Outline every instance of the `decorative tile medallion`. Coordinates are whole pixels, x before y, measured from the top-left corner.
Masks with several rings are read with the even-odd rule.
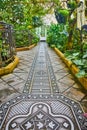
[[[24,95],[20,95],[17,97],[0,106],[0,126],[1,130],[87,130],[87,121],[83,116],[83,112],[79,104],[76,102],[60,94],[56,95],[58,96],[52,95],[34,95],[22,94]]]

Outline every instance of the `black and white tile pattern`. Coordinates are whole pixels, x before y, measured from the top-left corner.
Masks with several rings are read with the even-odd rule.
[[[56,80],[53,69],[51,63],[49,55],[47,51],[46,46],[44,43],[40,43],[38,50],[32,64],[27,80],[24,87],[23,93],[10,100],[7,102],[0,105],[0,130],[87,130],[87,120],[83,115],[83,111],[79,103],[65,96],[60,94],[58,88],[58,84],[57,86]]]
[[[57,85],[55,76],[53,70],[50,59],[49,55],[47,51],[46,44],[44,43],[40,43],[39,47],[34,60],[32,64],[30,72],[24,88],[24,91],[22,92],[36,94],[36,93],[38,94],[42,94],[46,93],[48,94],[57,93],[59,92],[58,87]]]
[[[22,94],[24,95],[19,95],[19,96],[13,99],[2,105],[1,104],[0,111],[0,126],[1,130],[34,130],[45,130],[43,129],[50,130],[86,130],[87,128],[87,120],[82,116],[83,114],[83,112],[80,105],[76,102],[60,94],[56,95],[37,95]]]

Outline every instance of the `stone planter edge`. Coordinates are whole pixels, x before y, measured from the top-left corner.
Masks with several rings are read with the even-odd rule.
[[[5,67],[2,67],[0,70],[0,76],[11,73],[12,72],[19,62],[19,58],[16,56],[14,56],[14,61],[10,63],[10,64]]]
[[[0,68],[0,76],[8,74],[12,72],[19,62],[19,58],[16,56],[14,56],[14,61],[9,64],[5,67]],[[18,48],[16,48],[16,51],[23,51],[32,49],[35,45],[36,47],[36,44],[33,44],[28,47]]]
[[[36,46],[36,44],[33,44],[28,47],[26,47],[16,48],[16,51],[24,51],[29,50]]]
[[[63,61],[68,67],[73,74],[81,84],[87,91],[87,78],[81,77],[82,78],[78,78],[74,75],[77,73],[78,73],[79,69],[70,61],[66,58],[65,57],[63,53],[57,48],[53,48],[54,50],[57,54],[58,55],[60,56]]]

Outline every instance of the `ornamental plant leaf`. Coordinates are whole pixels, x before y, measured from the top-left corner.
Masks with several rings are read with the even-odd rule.
[[[74,60],[73,63],[77,65],[82,66],[84,65],[82,61],[83,60]]]
[[[73,56],[78,56],[79,54],[79,52],[75,53],[73,53]]]
[[[85,59],[83,63],[84,63],[84,67],[86,70],[87,72],[87,60]]]
[[[85,77],[86,74],[84,70],[80,70],[76,75],[78,78]]]
[[[87,53],[83,55],[83,58],[87,58]]]

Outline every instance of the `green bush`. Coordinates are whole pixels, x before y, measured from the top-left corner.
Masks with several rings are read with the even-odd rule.
[[[87,79],[87,34],[86,30],[85,33],[83,30],[82,34],[82,38],[81,35],[81,34],[80,30],[76,29],[75,31],[74,29],[73,36],[73,45],[72,49],[68,50],[66,46],[66,45],[68,41],[68,36],[67,29],[68,31],[68,26],[64,26],[63,24],[56,24],[58,25],[52,24],[49,28],[48,30],[47,41],[48,44],[51,48],[56,47],[61,51],[62,51],[67,59],[71,60],[73,64],[74,64],[79,68],[79,72],[75,75],[78,77],[86,77]]]
[[[22,47],[26,47],[34,43],[38,43],[39,39],[36,34],[35,31],[29,32],[29,30],[22,30],[20,31],[16,31],[15,33],[16,47],[19,47],[17,48]]]
[[[64,28],[64,25],[62,24],[60,25],[56,24],[58,25],[52,24],[48,30],[48,31],[47,35],[48,33],[47,38],[47,42],[49,46],[52,46],[52,44],[59,48],[61,51],[65,50],[67,39],[68,41],[67,36],[68,38],[68,34]]]

